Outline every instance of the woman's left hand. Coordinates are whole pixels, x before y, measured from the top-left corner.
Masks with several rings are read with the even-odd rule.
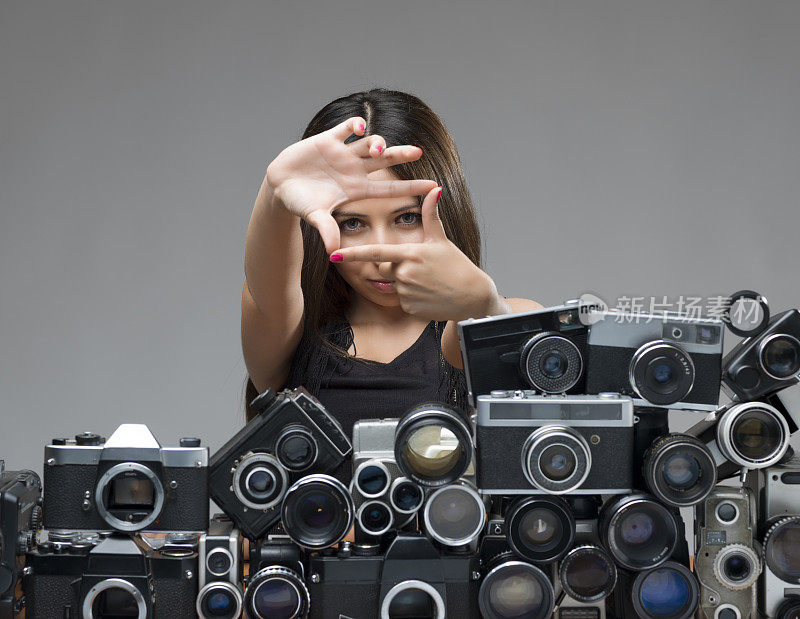
[[[421,208],[421,213],[424,237],[422,242],[398,244],[376,244],[355,246],[339,249],[331,255],[331,261],[338,261],[337,254],[341,256],[341,261],[367,261],[379,263],[378,272],[387,280],[393,280],[393,286],[399,298],[402,309],[407,313],[431,320],[461,320],[471,317],[481,317],[491,314],[498,304],[498,294],[493,280],[479,268],[448,239],[438,214],[437,204],[443,188],[436,187],[426,195]]]

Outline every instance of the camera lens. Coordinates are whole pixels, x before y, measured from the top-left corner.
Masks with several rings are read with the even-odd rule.
[[[761,561],[755,550],[742,544],[729,544],[721,549],[717,554],[713,566],[715,576],[719,582],[729,589],[736,590],[746,589],[754,585],[761,572]]]
[[[281,510],[283,524],[287,534],[300,546],[311,549],[319,549],[328,547],[342,540],[351,528],[354,517],[354,509],[351,497],[346,487],[338,480],[328,475],[314,474],[303,478],[292,485],[286,493]]]
[[[234,472],[232,485],[234,493],[238,500],[251,509],[264,510],[270,509],[280,503],[288,483],[288,478],[285,470],[274,455],[267,453],[250,453],[241,459]]]
[[[472,458],[473,445],[470,430],[459,413],[442,404],[428,403],[416,407],[407,412],[398,423],[395,436],[395,460],[405,476],[422,485],[434,487],[448,484],[462,476],[467,469]]]
[[[759,356],[762,368],[768,375],[777,380],[786,380],[795,377],[800,371],[800,342],[794,337],[784,334],[773,334],[763,340],[759,346]]]
[[[655,440],[646,453],[643,465],[646,483],[655,496],[671,506],[682,507],[691,506],[704,500],[714,488],[717,478],[714,458],[704,443],[696,438],[685,434],[671,434]]]
[[[235,619],[241,616],[242,610],[242,595],[238,588],[229,582],[220,581],[206,584],[197,595],[196,610],[199,616],[204,619],[216,618],[227,619]]]
[[[722,454],[730,461],[740,466],[750,468],[764,468],[778,462],[783,456],[788,448],[790,432],[787,422],[777,409],[768,404],[760,402],[747,402],[734,405],[722,415],[717,424],[717,443]]]
[[[742,619],[741,615],[737,608],[728,605],[724,605],[717,608],[714,619]]]
[[[667,406],[683,401],[692,389],[695,373],[694,366],[691,358],[687,353],[677,346],[658,339],[641,346],[632,357],[629,373],[630,385],[642,399],[659,406]]]
[[[292,471],[304,471],[313,465],[317,457],[317,446],[314,437],[307,429],[300,427],[292,427],[283,431],[276,441],[275,451],[279,461],[283,466]]]
[[[568,504],[558,497],[537,498],[533,497],[526,497],[516,501],[509,506],[505,515],[505,527],[509,544],[514,551],[523,558],[537,562],[549,562],[559,559],[572,546],[575,533],[575,524],[572,512]]]
[[[476,539],[482,530],[486,519],[486,508],[480,495],[471,487],[463,483],[456,483],[436,490],[429,496],[424,508],[424,522],[427,533],[435,540],[447,546],[461,546],[467,544]]]
[[[233,564],[233,560],[230,554],[226,549],[221,548],[217,548],[209,552],[206,559],[206,565],[209,572],[216,576],[225,576],[229,571]]]
[[[591,451],[585,439],[572,428],[547,425],[536,429],[527,439],[522,450],[522,461],[523,471],[528,481],[534,486],[546,492],[556,494],[565,493],[575,489],[583,483],[588,475],[591,465]]]
[[[371,460],[361,463],[358,467],[353,476],[357,490],[366,498],[376,498],[384,494],[389,486],[391,476],[385,464],[376,460]]]
[[[294,571],[281,566],[271,566],[262,569],[252,576],[245,591],[245,609],[247,616],[251,619],[294,619],[306,616],[310,603],[309,594],[301,576]]]
[[[657,619],[687,619],[692,616],[696,609],[699,599],[698,584],[693,574],[684,566],[675,562],[670,561],[665,563],[660,567],[640,573],[634,581],[632,595],[635,609],[639,617]]]
[[[390,509],[388,505],[380,501],[368,501],[360,506],[357,515],[357,519],[363,531],[374,536],[378,536],[387,532],[393,526],[393,517]]]
[[[388,591],[381,604],[380,619],[410,618],[414,617],[440,619],[444,619],[446,613],[444,600],[439,592],[431,584],[418,580],[408,580],[397,584]]]
[[[398,512],[404,514],[410,514],[416,512],[422,505],[424,498],[422,488],[417,484],[404,477],[395,479],[392,485],[390,493],[390,502],[393,508]]]
[[[528,563],[510,560],[500,564],[487,573],[479,589],[479,605],[482,616],[486,619],[514,619],[523,617],[533,619],[543,619],[551,616],[554,608],[554,593],[552,584],[545,574],[538,568]]]
[[[800,516],[790,516],[779,520],[767,531],[764,542],[764,559],[770,570],[783,581],[794,583],[800,583]]]
[[[738,518],[738,509],[735,504],[728,502],[722,502],[717,507],[715,511],[718,520],[725,523],[731,523]]]
[[[109,578],[98,583],[89,590],[84,598],[82,605],[82,611],[83,617],[111,618],[136,617],[140,619],[147,619],[147,605],[141,592],[129,581],[119,578]]]
[[[800,596],[790,596],[779,606],[775,616],[778,619],[800,619]]]
[[[559,576],[561,583],[568,595],[579,602],[588,603],[597,602],[606,598],[615,587],[617,576],[616,566],[610,556],[599,547],[592,545],[584,545],[571,550],[564,558],[559,569]]]
[[[520,360],[520,369],[523,376],[531,387],[546,393],[562,393],[572,388],[581,378],[583,371],[583,360],[579,349],[572,341],[553,332],[543,332],[529,339],[521,349]]]
[[[652,568],[667,560],[674,551],[678,541],[678,526],[674,515],[665,507],[653,499],[643,495],[631,495],[617,499],[603,508],[600,520],[600,531],[604,544],[619,564],[629,569],[640,570]]]

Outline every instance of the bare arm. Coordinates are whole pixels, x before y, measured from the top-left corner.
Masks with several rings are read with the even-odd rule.
[[[302,320],[304,305],[300,281],[303,253],[303,247],[299,217],[289,212],[275,195],[265,176],[256,200],[247,231],[244,262],[245,278],[242,294],[241,338],[245,363],[250,377],[259,393],[267,387],[278,389],[285,382],[294,353],[302,335]]]
[[[463,363],[457,329],[457,322],[452,320],[447,322],[445,329],[442,336],[442,349],[443,355],[449,364],[459,369],[463,369]],[[501,295],[497,294],[497,298],[493,300],[493,306],[486,315],[497,315],[535,310],[544,307],[539,303],[531,300],[520,298],[505,298]]]

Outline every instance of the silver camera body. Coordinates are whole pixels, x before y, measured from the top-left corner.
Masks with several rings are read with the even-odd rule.
[[[219,609],[212,609],[210,603],[213,598],[224,599],[228,607],[230,616],[240,617],[243,606],[243,593],[242,582],[243,578],[242,539],[239,531],[231,521],[218,515],[210,520],[208,531],[200,536],[198,546],[198,585],[199,589],[196,605],[196,611],[201,618],[219,616]]]
[[[775,617],[780,606],[787,598],[800,595],[800,578],[792,578],[777,573],[770,562],[771,546],[770,539],[779,535],[777,528],[791,526],[796,534],[788,538],[784,549],[792,551],[789,563],[796,567],[800,559],[800,544],[792,543],[792,538],[796,539],[798,527],[797,522],[800,518],[800,457],[796,456],[789,461],[759,471],[762,487],[760,495],[760,520],[770,526],[763,541],[764,567],[760,584],[761,594],[760,605],[763,615],[767,617]]]
[[[762,567],[761,558],[755,547],[756,508],[754,494],[749,488],[718,485],[703,502],[695,507],[696,554],[694,569],[700,585],[699,612],[708,619],[714,619],[727,609],[736,613],[738,617],[745,618],[756,615],[757,609],[757,583]]]

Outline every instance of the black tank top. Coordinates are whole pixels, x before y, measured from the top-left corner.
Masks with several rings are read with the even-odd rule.
[[[301,385],[314,395],[341,424],[346,434],[351,438],[354,423],[361,419],[392,418],[401,417],[407,410],[423,402],[436,401],[444,403],[459,411],[467,418],[469,409],[464,372],[448,363],[441,353],[441,336],[446,322],[431,321],[413,344],[388,363],[359,360],[338,356],[318,338],[303,336],[293,359],[284,388],[294,388]],[[335,320],[326,324],[322,331],[324,338],[346,350],[353,344],[353,332],[347,320]],[[343,481],[350,482],[350,465],[349,461],[333,474]]]

